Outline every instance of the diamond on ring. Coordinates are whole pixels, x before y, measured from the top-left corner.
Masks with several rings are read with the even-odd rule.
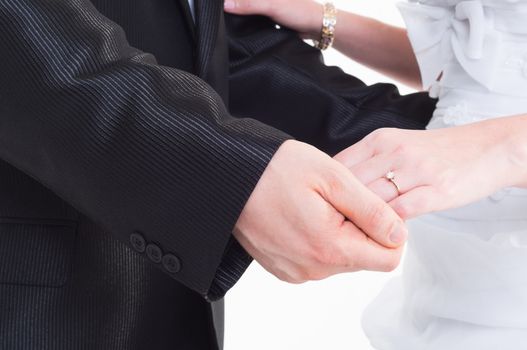
[[[393,184],[397,191],[399,195],[401,194],[401,190],[400,187],[396,181],[395,171],[389,171],[385,176],[385,178]]]

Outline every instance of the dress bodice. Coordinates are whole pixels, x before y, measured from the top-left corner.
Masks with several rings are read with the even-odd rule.
[[[424,88],[429,90],[432,97],[438,97],[439,101],[435,119],[443,117],[441,126],[456,125],[488,118],[527,112],[527,0],[411,0],[398,5],[406,23],[409,37],[415,52],[420,68]],[[492,93],[492,104],[486,97]]]

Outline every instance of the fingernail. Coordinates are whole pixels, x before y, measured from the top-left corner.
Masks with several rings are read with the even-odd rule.
[[[226,0],[224,3],[224,8],[227,9],[234,9],[235,7],[235,2],[232,0]]]
[[[390,241],[395,244],[401,244],[405,242],[407,238],[408,234],[406,227],[402,224],[398,224],[395,229],[390,236]]]

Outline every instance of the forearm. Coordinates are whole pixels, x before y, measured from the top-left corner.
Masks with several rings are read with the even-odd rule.
[[[496,178],[499,182],[499,187],[508,187],[510,186],[527,188],[527,114],[495,119],[488,121],[482,123],[481,128],[477,132],[487,136],[494,145],[494,153],[497,165],[503,163],[502,171],[498,171],[498,175]],[[497,171],[496,164],[489,164],[489,171]]]
[[[355,61],[390,77],[414,88],[420,91],[422,84],[418,64],[405,29],[393,26],[371,18],[344,11],[339,11],[337,17],[337,25],[335,29],[335,35],[334,48]],[[321,14],[317,16],[306,17],[310,29],[306,37],[316,40],[320,37],[321,16],[324,11],[320,8],[310,10]]]
[[[355,61],[418,90],[422,88],[420,72],[416,58],[405,29],[393,26],[371,18],[340,10],[337,15],[334,48]],[[270,1],[268,7],[263,7],[262,13],[269,15],[279,23],[297,31],[304,38],[315,40],[320,39],[323,14],[323,5],[311,0],[295,0],[286,5],[274,5]]]
[[[421,89],[421,78],[416,58],[405,30],[381,22],[370,18],[343,11],[339,11],[337,20],[335,48],[354,60],[358,62],[417,89]],[[226,11],[237,14],[259,14],[268,16],[281,25],[295,30],[303,38],[316,40],[320,38],[323,15],[323,5],[311,0],[263,0],[259,1],[241,0],[226,1]]]
[[[421,78],[417,62],[405,29],[389,25],[373,19],[348,12],[339,11],[334,47],[344,54],[357,62],[369,67],[416,89],[421,90]]]
[[[527,187],[527,114],[501,117],[447,129],[444,134],[457,145],[461,145],[460,149],[471,147],[467,153],[472,151],[476,152],[482,174],[489,183],[489,187],[497,190],[507,187]],[[460,143],[463,139],[467,140]],[[445,157],[450,156],[446,153]]]
[[[39,0],[0,1],[0,57],[2,63],[0,73],[0,158],[34,178],[124,243],[130,246],[131,233],[139,230],[147,243],[156,242],[164,252],[176,255],[182,260],[182,269],[170,275],[200,294],[206,295],[231,237],[232,230],[247,200],[274,153],[287,136],[255,121],[232,118],[218,95],[204,81],[182,71],[158,65],[153,57],[129,46],[122,29],[97,12],[89,2],[84,0],[43,1]]]

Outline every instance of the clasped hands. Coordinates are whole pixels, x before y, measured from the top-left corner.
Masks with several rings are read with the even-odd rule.
[[[335,274],[363,270],[390,271],[398,265],[407,232],[403,220],[380,198],[360,183],[345,166],[313,147],[297,141],[286,141],[279,149],[269,164],[248,201],[235,227],[234,235],[248,253],[266,269],[280,279],[292,283],[300,283],[311,280],[320,280]]]
[[[335,274],[360,270],[391,271],[399,264],[407,232],[404,220],[431,212],[462,206],[508,186],[522,186],[527,178],[527,150],[521,149],[508,132],[499,132],[510,128],[504,128],[491,121],[469,126],[436,130],[420,131],[381,129],[340,153],[333,159],[309,145],[295,141],[287,141],[276,153],[248,201],[237,223],[234,234],[243,247],[267,270],[282,280],[294,283],[323,279]],[[388,172],[394,172],[399,189],[385,177]]]

